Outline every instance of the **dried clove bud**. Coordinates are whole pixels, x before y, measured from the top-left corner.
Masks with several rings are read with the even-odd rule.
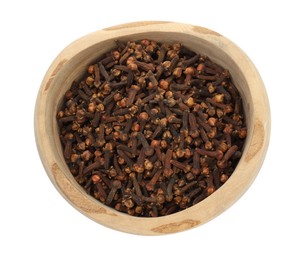
[[[56,114],[63,155],[72,175],[87,193],[99,201],[118,211],[137,217],[155,217],[169,215],[185,209],[205,199],[228,181],[242,155],[243,146],[247,136],[246,119],[243,113],[242,100],[228,70],[216,64],[206,56],[195,53],[180,43],[159,43],[153,40],[145,40],[124,42],[119,40],[115,41],[115,48],[106,53],[96,62],[88,66],[79,82],[73,82],[71,88],[65,92],[62,105]]]

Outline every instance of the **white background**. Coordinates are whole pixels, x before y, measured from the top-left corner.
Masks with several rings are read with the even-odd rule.
[[[1,151],[0,190],[0,259],[96,259],[110,257],[117,259],[185,259],[194,257],[198,259],[292,259],[304,259],[303,245],[304,237],[304,201],[303,106],[304,45],[303,34],[304,15],[301,1],[190,1],[117,1],[11,1],[0,2],[0,89],[0,147]],[[264,81],[269,96],[272,115],[272,129],[270,145],[264,164],[257,178],[246,194],[228,210],[211,222],[189,231],[166,236],[146,237],[126,234],[103,227],[80,214],[61,197],[49,180],[42,166],[35,146],[33,120],[35,99],[44,74],[55,57],[67,44],[86,34],[109,26],[140,20],[167,20],[203,26],[215,30],[232,40],[244,50],[256,65]]]

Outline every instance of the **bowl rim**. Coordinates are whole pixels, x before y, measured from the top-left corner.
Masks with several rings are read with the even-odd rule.
[[[103,225],[124,232],[145,235],[157,235],[177,232],[189,229],[207,222],[223,212],[238,200],[249,187],[257,175],[265,157],[270,137],[270,109],[267,94],[262,80],[255,66],[244,52],[236,45],[225,37],[213,31],[203,27],[172,22],[152,21],[147,22],[143,21],[118,25],[91,33],[75,41],[66,47],[55,59],[46,73],[39,90],[36,101],[34,121],[35,136],[37,148],[44,167],[51,181],[64,198],[74,207],[86,216]],[[223,49],[233,61],[242,63],[241,69],[248,84],[252,101],[254,105],[251,112],[252,116],[251,138],[247,140],[246,149],[235,171],[248,171],[244,174],[234,178],[235,172],[221,188],[201,202],[185,210],[167,216],[154,218],[133,217],[115,210],[99,202],[84,192],[80,186],[67,175],[67,167],[63,167],[59,157],[53,155],[51,146],[52,142],[46,122],[45,117],[48,113],[48,98],[52,91],[52,87],[59,73],[77,53],[103,41],[135,34],[146,33],[146,32],[165,33],[180,33],[192,35]]]

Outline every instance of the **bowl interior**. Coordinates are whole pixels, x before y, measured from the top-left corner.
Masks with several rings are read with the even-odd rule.
[[[59,138],[56,118],[56,114],[58,110],[62,105],[64,94],[71,86],[72,82],[75,80],[80,80],[83,76],[87,66],[93,63],[105,53],[116,47],[115,42],[116,38],[123,41],[146,39],[145,38],[161,42],[167,42],[169,43],[180,42],[187,47],[197,53],[206,55],[218,64],[225,68],[229,69],[235,85],[238,89],[242,98],[244,111],[246,117],[246,121],[249,134],[252,127],[252,118],[251,114],[252,100],[249,87],[240,67],[226,52],[222,50],[221,46],[216,46],[208,41],[192,35],[191,34],[167,32],[150,32],[146,33],[139,33],[115,38],[100,42],[85,49],[78,53],[69,60],[69,64],[63,67],[56,76],[56,83],[55,81],[52,88],[53,98],[49,98],[49,108],[51,108],[47,117],[52,120],[53,133],[58,154],[62,155],[62,150]],[[246,149],[246,142],[244,146],[244,152]],[[61,155],[61,160],[64,160]]]

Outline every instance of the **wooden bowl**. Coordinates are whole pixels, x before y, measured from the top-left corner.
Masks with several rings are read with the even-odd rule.
[[[97,222],[108,227],[125,232],[144,235],[155,235],[173,233],[189,229],[205,223],[220,214],[233,204],[248,188],[256,177],[265,157],[269,141],[270,131],[270,112],[267,94],[259,74],[254,65],[243,51],[228,39],[217,33],[206,28],[185,24],[153,21],[155,22],[139,22],[120,25],[95,32],[81,38],[66,47],[58,56],[51,65],[42,82],[37,98],[35,113],[35,133],[38,150],[43,164],[48,175],[52,182],[65,199],[80,212]],[[195,52],[206,54],[215,62],[230,70],[235,84],[242,96],[245,113],[247,119],[248,135],[244,147],[243,154],[233,174],[225,184],[214,193],[199,203],[185,210],[168,216],[153,218],[134,217],[117,211],[99,202],[92,197],[86,194],[71,174],[63,156],[56,120],[56,114],[63,101],[64,94],[70,87],[73,80],[79,80],[88,65],[98,57],[115,46],[114,40],[138,40],[145,38],[151,39],[161,42],[181,42]]]

